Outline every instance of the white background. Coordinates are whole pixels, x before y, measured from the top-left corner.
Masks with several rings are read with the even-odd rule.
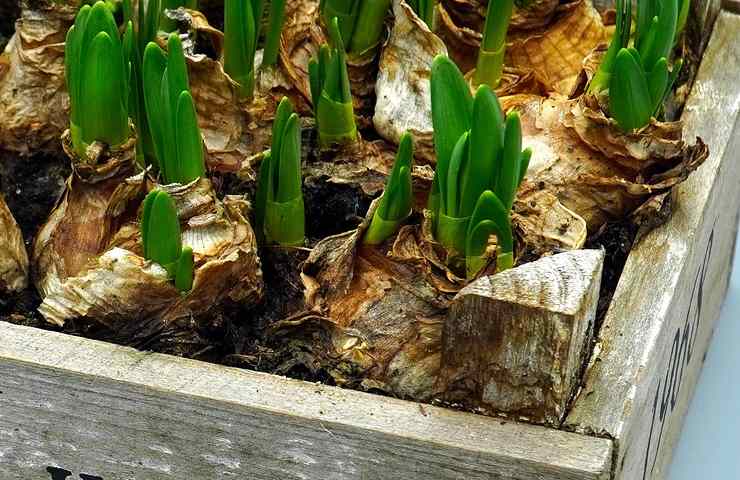
[[[740,338],[740,234],[735,249],[734,266],[727,298],[708,353],[683,429],[680,440],[674,453],[669,480],[740,480],[740,350],[738,342]]]

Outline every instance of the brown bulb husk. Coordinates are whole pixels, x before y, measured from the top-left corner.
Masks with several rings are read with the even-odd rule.
[[[603,24],[602,17],[589,0],[576,0],[559,6],[555,16],[544,32],[516,32],[510,36],[506,52],[506,63],[511,66],[534,71],[540,81],[552,91],[564,94],[569,94],[582,68],[583,59],[597,46],[609,42],[613,29],[607,27]]]
[[[454,273],[447,265],[446,251],[433,240],[429,219],[425,218],[421,225],[402,226],[398,234],[377,247],[362,245],[362,238],[378,204],[377,199],[372,205],[363,223],[356,230],[327,238],[316,245],[303,266],[301,277],[304,285],[306,310],[280,322],[273,328],[272,339],[278,352],[283,351],[286,358],[278,371],[284,373],[300,365],[314,372],[327,372],[337,384],[371,390],[378,390],[397,396],[426,402],[439,394],[435,386],[439,373],[441,357],[441,336],[450,301],[468,282]],[[495,242],[488,250],[491,260],[480,276],[494,274]],[[549,222],[532,222],[540,226]],[[535,231],[529,225],[523,230]],[[302,355],[292,355],[298,349]]]
[[[681,140],[681,123],[666,124],[654,121],[646,128],[630,134],[623,134],[610,118],[590,108],[589,97],[583,96],[573,99],[557,96],[546,98],[522,96],[508,108],[517,108],[521,114],[524,146],[532,148],[533,153],[525,184],[549,193],[556,198],[568,209],[583,217],[590,232],[595,232],[609,220],[625,218],[654,196],[663,194],[682,181],[708,157],[708,149],[700,139],[691,147]]]
[[[180,8],[169,13],[170,18],[177,21],[179,29],[188,33],[183,45],[189,70],[190,87],[197,109],[199,124],[207,150],[210,169],[219,172],[236,173],[251,162],[254,157],[270,147],[273,121],[279,103],[283,96],[289,97],[298,113],[308,114],[310,110],[308,103],[301,93],[289,81],[280,62],[272,68],[261,69],[262,50],[258,51],[255,60],[255,86],[254,97],[250,99],[240,99],[237,93],[238,85],[223,69],[221,58],[223,54],[223,33],[211,26],[201,12]],[[248,177],[254,178],[253,171]]]
[[[549,24],[557,9],[560,4],[559,0],[534,0],[527,2],[527,6],[519,8],[515,3],[509,27],[511,31],[541,29]],[[482,32],[485,20],[489,0],[441,0],[440,4],[443,11],[453,20],[455,24],[463,26],[477,32]]]
[[[306,100],[311,101],[308,65],[311,58],[317,57],[320,46],[328,42],[328,37],[323,28],[318,0],[303,0],[299,2],[286,2],[285,21],[282,32],[280,54],[282,66],[289,82],[302,93]],[[347,54],[347,64],[357,125],[360,129],[370,125],[377,67],[376,55],[371,55],[361,58],[352,58]]]
[[[393,0],[394,21],[388,41],[384,47],[380,60],[380,70],[376,85],[377,91],[377,99],[373,121],[376,131],[385,139],[397,145],[404,132],[409,131],[414,135],[415,156],[427,163],[434,163],[435,154],[433,145],[430,82],[430,73],[432,62],[437,55],[447,55],[447,49],[441,39],[435,35],[403,0]]]
[[[305,157],[302,173],[306,184],[315,184],[326,183],[349,186],[359,191],[368,201],[380,194],[392,169],[396,152],[394,148],[384,141],[366,141],[358,133],[358,139],[354,142],[343,145],[335,145],[327,149],[319,148],[317,135],[311,121],[308,118],[304,125],[304,131],[308,131],[310,136],[306,145],[309,150]]]
[[[64,70],[64,45],[66,33],[73,22],[77,9],[76,5],[47,1],[29,2],[23,1],[20,16],[16,23],[16,31],[0,57],[0,144],[4,149],[28,155],[41,151],[55,153],[60,152],[58,139],[69,123],[69,98],[66,90]]]
[[[2,195],[0,195],[0,236],[0,292],[17,292],[26,288],[28,283],[29,265],[28,256],[21,231],[6,203]]]
[[[261,69],[262,51],[258,51],[255,60],[256,79],[254,97],[250,99],[238,99],[237,85],[224,71],[221,63],[212,57],[222,57],[223,33],[210,26],[202,13],[180,8],[169,14],[188,35],[184,47],[189,68],[191,90],[198,108],[199,123],[209,155],[209,167],[218,172],[235,173],[240,180],[254,182],[264,152],[271,147],[272,126],[280,100],[285,96],[291,100],[297,113],[306,117],[312,115],[308,74],[308,62],[326,38],[319,24],[318,1],[286,3],[286,18],[281,37],[280,57],[277,66]],[[365,142],[360,137],[356,143],[320,151],[315,141],[309,142],[307,156],[309,160],[303,172],[307,182],[327,178],[332,182],[360,187],[364,195],[372,198],[382,190],[386,175],[392,166],[393,158],[382,153],[388,148],[375,142]],[[375,76],[375,60],[349,66],[349,71],[355,95],[355,110],[362,107],[373,90],[367,88],[369,75]],[[313,124],[305,118],[305,127],[312,128]],[[210,50],[211,56],[196,52]],[[358,117],[358,128],[364,121]],[[364,85],[359,91],[355,85]]]
[[[609,41],[611,30],[604,26],[601,16],[589,0],[576,0],[562,4],[539,20],[547,19],[547,23],[539,26],[535,29],[521,29],[511,28],[507,37],[505,65],[522,72],[532,71],[537,79],[547,90],[565,94],[570,92],[581,70],[583,60],[596,46]],[[463,24],[457,25],[452,15],[443,8],[440,8],[440,34],[447,44],[451,55],[463,71],[469,72],[475,67],[482,37],[481,32],[482,22],[477,30]],[[548,6],[544,3],[535,5]]]
[[[435,164],[436,160],[433,144],[430,80],[432,62],[437,55],[448,55],[448,50],[443,41],[434,33],[427,26],[403,0],[393,0],[394,21],[388,41],[384,47],[380,60],[380,70],[376,85],[377,99],[373,121],[376,130],[385,140],[397,144],[405,131],[410,131],[414,137],[416,158],[424,163]],[[525,93],[543,94],[545,90],[532,73],[506,67],[496,94],[504,101],[503,97]],[[471,84],[471,92],[477,88]],[[473,72],[469,72],[468,81]]]
[[[134,138],[116,152],[94,145],[98,153],[93,164],[83,162],[69,150],[69,136],[65,135],[65,146],[73,162],[74,172],[62,197],[36,239],[34,251],[35,283],[43,298],[39,311],[48,322],[60,326],[73,322],[78,326],[102,330],[105,338],[129,345],[158,349],[166,352],[190,355],[210,345],[200,334],[226,301],[250,306],[259,301],[263,289],[255,236],[247,219],[248,203],[241,198],[228,197],[222,202],[218,200],[209,180],[199,179],[188,185],[175,184],[157,187],[168,191],[175,201],[181,223],[183,244],[193,248],[195,266],[193,289],[185,294],[178,291],[161,266],[143,258],[138,220],[141,201],[147,191],[158,186],[147,181],[143,173],[134,176]]]
[[[83,271],[91,260],[101,253],[120,225],[136,206],[144,191],[143,176],[133,177],[136,170],[135,147],[136,141],[134,136],[115,150],[97,142],[89,146],[86,159],[80,158],[73,149],[68,129],[62,136],[62,146],[71,161],[73,172],[67,180],[65,190],[54,207],[47,221],[40,229],[35,239],[33,248],[34,282],[43,298],[60,290],[67,279],[76,276]],[[62,325],[63,321],[51,321]]]
[[[423,400],[431,398],[440,360],[441,334],[446,308],[454,293],[460,288],[447,279],[445,273],[426,260],[417,241],[420,231],[418,227],[411,226],[403,227],[396,240],[390,239],[384,247],[392,252],[385,256],[380,248],[366,247],[361,244],[362,236],[377,205],[375,201],[362,225],[356,230],[327,238],[317,244],[304,264],[301,277],[304,285],[306,311],[280,322],[274,327],[272,337],[276,350],[294,350],[298,344],[305,354],[299,357],[287,353],[288,360],[281,367],[287,371],[299,364],[315,371],[326,371],[338,385],[380,390],[399,396]]]

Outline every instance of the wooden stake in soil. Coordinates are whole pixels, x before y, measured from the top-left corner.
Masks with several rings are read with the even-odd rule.
[[[530,419],[539,423],[557,424],[561,421],[567,403],[578,383],[580,372],[588,354],[599,294],[605,252],[597,250],[581,250],[554,255],[492,276],[482,278],[460,291],[453,301],[443,331],[442,364],[439,382],[446,399]]]

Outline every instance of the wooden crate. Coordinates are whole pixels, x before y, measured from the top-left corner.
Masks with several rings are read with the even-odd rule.
[[[711,146],[711,157],[675,194],[675,210],[669,222],[642,238],[632,251],[603,326],[581,390],[560,430],[511,422],[352,391],[120,347],[88,339],[0,323],[0,479],[101,478],[105,480],[210,479],[486,479],[547,480],[664,478],[726,290],[740,207],[740,163],[736,157],[740,147],[738,73],[740,69],[740,17],[722,11],[685,112],[686,138],[702,137]]]

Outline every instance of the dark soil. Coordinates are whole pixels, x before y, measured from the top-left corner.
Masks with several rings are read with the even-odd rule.
[[[595,332],[594,339],[597,336],[616,289],[624,267],[636,237],[639,228],[628,220],[610,222],[604,225],[600,231],[587,240],[586,248],[598,249],[603,248],[605,252],[605,259],[603,267],[601,288],[595,324]]]
[[[0,4],[0,52],[4,49],[7,42],[14,32],[15,21],[20,15],[20,6],[18,0],[3,0]]]
[[[49,215],[57,199],[64,189],[65,180],[71,171],[67,162],[53,156],[41,155],[30,157],[23,157],[0,150],[0,191],[19,225],[28,251],[31,252],[33,240],[37,231]],[[29,326],[48,327],[36,310],[41,300],[34,288],[30,288],[14,295],[0,297],[0,319]]]

